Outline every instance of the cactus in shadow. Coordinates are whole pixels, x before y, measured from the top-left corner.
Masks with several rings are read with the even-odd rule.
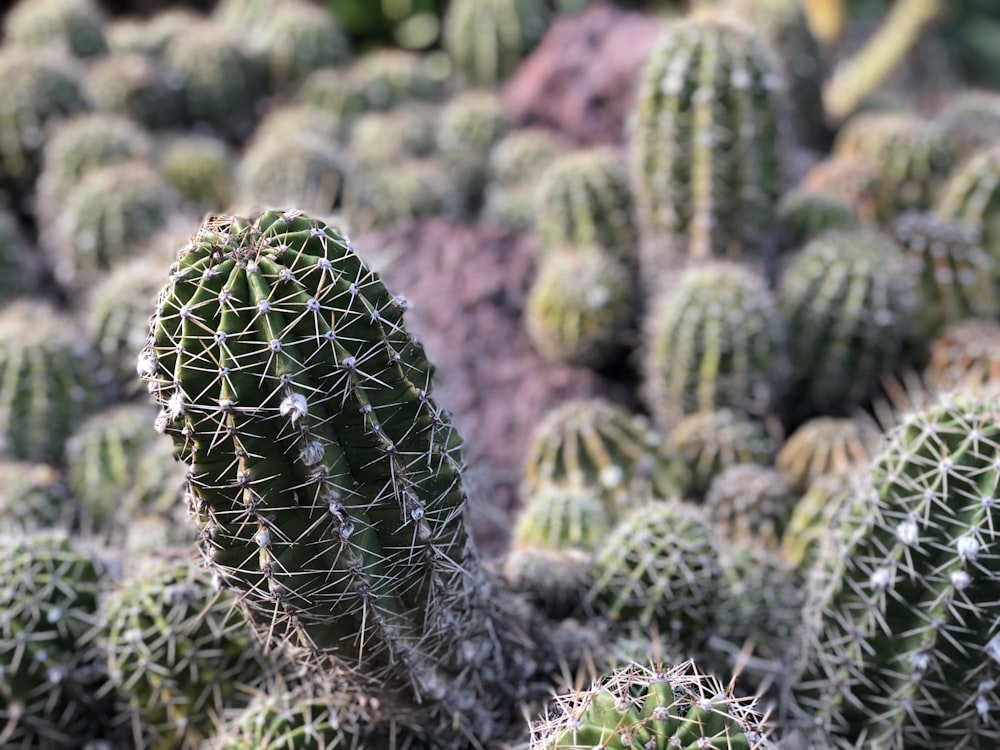
[[[738,698],[715,678],[705,674],[690,660],[667,667],[633,663],[601,677],[590,689],[556,696],[552,713],[532,723],[531,750],[576,750],[580,748],[606,748],[610,750],[626,750],[639,747],[651,750],[714,748],[721,750],[765,750],[774,747],[768,737],[771,732],[766,721],[755,708],[755,700]]]
[[[939,216],[946,220],[959,220],[972,225],[979,232],[983,246],[993,262],[994,278],[1000,282],[1000,145],[995,145],[976,154],[955,168],[940,191],[934,208]]]
[[[763,258],[773,252],[774,210],[783,186],[782,150],[784,98],[779,63],[753,28],[718,18],[697,16],[670,24],[644,66],[629,135],[632,184],[642,241],[640,260],[645,283],[656,286],[665,269],[687,259],[726,258]]]
[[[73,511],[68,489],[61,473],[55,466],[49,464],[0,459],[0,535],[16,535],[56,527],[68,528],[72,520]]]
[[[105,18],[101,7],[91,0],[21,0],[13,4],[3,20],[3,33],[5,45],[23,48],[55,47],[70,56],[83,59],[99,57],[108,51],[104,30]]]
[[[190,505],[201,534],[200,547],[220,582],[237,590],[252,620],[273,639],[292,641],[376,684],[383,705],[411,715],[440,748],[501,735],[512,718],[516,690],[534,667],[527,621],[487,578],[465,527],[461,440],[446,412],[431,397],[433,367],[404,324],[404,301],[391,295],[343,236],[322,222],[298,212],[266,212],[252,220],[226,216],[207,218],[189,249],[180,254],[161,293],[138,368],[162,410],[156,425],[173,439],[177,457],[189,465]]]
[[[836,542],[811,579],[803,633],[793,672],[787,704],[793,721],[825,747],[936,748],[989,747],[1000,741],[1000,700],[996,688],[1000,673],[996,624],[1000,606],[996,498],[1000,479],[996,458],[1000,442],[999,403],[954,395],[907,416],[890,437],[887,448],[872,465],[867,486],[857,492],[835,534]]]
[[[784,193],[776,209],[781,229],[783,247],[789,248],[799,248],[808,241],[828,230],[846,230],[859,228],[862,224],[858,209],[851,201],[840,196],[816,189],[801,186]]]
[[[102,57],[88,65],[82,74],[81,83],[83,93],[92,110],[127,117],[147,128],[158,130],[179,126],[184,120],[182,87],[178,85],[178,79],[159,62],[138,52],[121,52]]]

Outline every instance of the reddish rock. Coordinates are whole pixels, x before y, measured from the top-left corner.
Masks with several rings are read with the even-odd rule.
[[[581,145],[620,142],[623,135],[623,124],[631,107],[642,67],[662,29],[662,22],[638,12],[626,10],[604,3],[598,3],[577,14],[565,14],[557,17],[536,49],[522,64],[503,90],[508,114],[519,123],[543,125],[561,131]]]
[[[391,292],[404,296],[412,305],[407,314],[407,328],[419,338],[435,366],[434,397],[439,404],[453,413],[454,421],[465,440],[464,456],[468,465],[473,532],[479,546],[490,555],[502,551],[507,544],[512,511],[516,506],[521,467],[532,431],[544,412],[570,398],[613,394],[615,387],[606,379],[587,369],[544,363],[534,351],[521,323],[521,313],[534,268],[535,248],[533,236],[489,228],[456,225],[444,219],[432,219],[375,231],[353,238],[360,252],[378,268]]]

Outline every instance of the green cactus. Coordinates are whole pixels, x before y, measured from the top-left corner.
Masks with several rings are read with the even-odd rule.
[[[945,220],[930,212],[909,212],[899,217],[892,226],[893,237],[903,249],[911,272],[916,278],[916,285],[921,302],[913,317],[910,345],[918,362],[925,357],[928,344],[946,325],[970,318],[985,319],[995,318],[1000,310],[994,294],[994,264],[982,247],[979,233],[972,225],[957,221]]]
[[[869,489],[851,505],[837,535],[839,544],[810,585],[803,636],[795,664],[788,703],[791,719],[827,747],[927,748],[989,747],[1000,741],[996,686],[999,675],[996,626],[1000,587],[997,575],[997,520],[994,500],[998,487],[997,451],[1000,447],[1000,404],[953,396],[912,414],[892,433],[887,448],[871,466]]]
[[[342,208],[345,219],[353,231],[367,231],[374,228],[390,226],[397,221],[437,216],[453,199],[453,182],[435,159],[404,158],[372,169],[351,171],[346,181]]]
[[[174,511],[183,508],[184,469],[171,460],[170,450],[158,450],[169,445],[148,428],[156,410],[146,403],[123,403],[92,414],[68,437],[65,449],[66,481],[78,508],[77,527],[89,538],[100,538],[110,545],[117,545],[126,537],[129,524],[147,515],[178,518],[180,523],[174,537],[175,544],[189,539],[182,515]]]
[[[535,427],[524,462],[521,498],[526,499],[548,486],[577,485],[600,492],[610,518],[616,521],[628,513],[636,498],[673,496],[676,492],[676,481],[670,472],[667,459],[661,452],[661,437],[643,416],[631,413],[621,406],[602,398],[569,400],[550,410]]]
[[[588,589],[593,555],[578,548],[549,549],[531,546],[512,549],[504,558],[502,572],[505,583],[509,589],[526,598],[531,604],[550,619],[557,621],[581,614],[583,602]]]
[[[878,206],[881,178],[872,160],[859,156],[830,156],[821,160],[808,170],[802,179],[800,187],[848,204],[855,209],[863,224],[876,222],[878,218]]]
[[[108,270],[131,256],[136,246],[164,227],[179,205],[178,195],[153,166],[143,161],[129,160],[88,171],[66,200],[63,208],[43,234],[42,244],[49,257],[56,279],[75,292],[81,292],[104,276]]]
[[[788,365],[785,355],[787,325],[780,312],[775,297],[763,276],[750,267],[726,262],[713,262],[688,268],[679,274],[672,286],[652,301],[652,309],[646,317],[645,348],[642,361],[644,399],[661,430],[670,430],[685,414],[726,407],[755,414],[765,414],[784,393],[788,377]]]
[[[207,212],[219,212],[227,209],[232,201],[235,188],[235,160],[231,149],[222,139],[208,135],[184,134],[168,138],[160,146],[156,160],[157,165],[167,182],[177,191],[182,203],[182,210],[193,215],[203,215]]]
[[[192,8],[179,6],[163,6],[154,11],[150,15],[142,17],[132,15],[112,17],[105,26],[105,35],[111,55],[122,54],[139,54],[153,60],[161,60],[171,39],[203,20],[203,16]]]
[[[351,163],[357,172],[384,165],[393,165],[404,157],[428,157],[434,152],[437,126],[437,108],[425,102],[403,103],[390,111],[376,111],[362,114],[354,121],[348,142]]]
[[[0,79],[8,82],[0,96],[0,183],[10,189],[30,192],[41,168],[41,154],[45,141],[45,130],[48,125],[85,109],[86,105],[77,75],[64,58],[44,54],[40,51],[33,51],[4,46],[0,54]]]
[[[784,194],[776,209],[783,236],[783,244],[789,248],[798,248],[827,230],[851,230],[859,228],[862,222],[857,207],[850,201],[837,195],[805,187],[796,187]]]
[[[512,542],[516,550],[531,547],[549,550],[572,548],[584,550],[594,549],[606,537],[612,526],[612,521],[600,489],[565,483],[538,486],[525,500],[514,528]]]
[[[189,465],[191,506],[212,571],[238,592],[256,625],[275,639],[293,639],[379,683],[382,705],[417,712],[438,746],[447,747],[462,736],[484,739],[502,731],[502,715],[513,708],[512,690],[527,676],[524,614],[516,627],[503,596],[488,583],[465,528],[460,436],[430,396],[432,367],[403,322],[404,305],[358,257],[347,239],[320,221],[297,212],[267,212],[252,221],[234,217],[208,217],[188,251],[180,254],[160,295],[138,368],[162,409],[156,425],[173,439],[177,457]]]
[[[721,539],[734,541],[747,546],[777,548],[798,497],[786,477],[774,468],[751,463],[739,463],[728,466],[712,479],[705,494],[704,505]]]
[[[1000,281],[1000,145],[983,150],[956,167],[940,191],[935,209],[944,220],[961,220],[974,226],[980,234],[983,246],[993,262],[995,279]]]
[[[495,86],[510,76],[541,38],[548,25],[549,13],[547,5],[539,0],[452,0],[444,17],[443,34],[443,48],[450,57],[456,77],[467,85],[485,87]]]
[[[626,268],[634,269],[637,262],[637,232],[633,217],[632,198],[629,186],[627,169],[619,154],[611,147],[597,146],[556,157],[538,178],[536,227],[543,250],[554,252],[566,247],[598,247],[622,262]]]
[[[820,410],[845,409],[869,396],[881,377],[895,368],[910,330],[910,320],[919,303],[903,251],[887,236],[873,229],[828,232],[811,241],[790,259],[780,281],[779,304],[789,327],[789,348],[797,384],[810,403]]]
[[[58,123],[51,129],[42,154],[42,164],[37,186],[36,208],[40,223],[53,224],[65,209],[70,194],[77,190],[83,177],[97,168],[132,160],[148,160],[152,156],[153,144],[151,137],[141,126],[124,116],[90,112],[79,114]]]
[[[292,205],[325,216],[341,203],[346,164],[346,158],[342,149],[334,143],[316,135],[302,134],[291,141],[274,137],[253,141],[244,151],[235,169],[236,205],[244,209],[257,210],[279,206]]]
[[[714,631],[719,602],[725,594],[725,582],[716,535],[704,508],[673,498],[653,501],[636,508],[617,525],[596,550],[585,605],[588,613],[614,623],[636,623],[647,629],[655,629],[671,643],[692,652],[704,647]]]
[[[104,388],[109,376],[98,367],[93,350],[72,317],[62,315],[36,299],[12,302],[0,311],[0,455],[16,459],[57,464],[62,460],[64,443],[67,437],[104,399]]]
[[[984,89],[963,89],[948,98],[935,116],[935,121],[944,131],[953,151],[956,166],[980,151],[989,148],[1000,141],[1000,97],[996,92]]]
[[[780,79],[780,65],[758,33],[746,26],[716,18],[697,16],[670,23],[644,66],[629,135],[631,176],[642,243],[640,256],[643,274],[652,288],[659,284],[665,269],[675,267],[679,261],[713,258],[765,258],[773,252],[774,212],[784,181],[782,138],[785,100]]]
[[[91,550],[62,531],[46,531],[29,534],[0,535],[0,728],[0,741],[8,748],[83,747],[88,740],[104,739],[111,723],[113,695],[107,678],[104,657],[95,638],[99,594],[111,575],[106,564]]]
[[[798,573],[798,578],[803,581],[809,578],[819,559],[824,556],[833,531],[838,526],[841,513],[853,500],[855,491],[854,482],[856,474],[835,473],[820,476],[809,486],[796,503],[781,539],[781,556],[784,562]],[[868,464],[864,464],[858,469],[864,469]]]
[[[555,131],[536,126],[527,126],[511,130],[494,143],[489,155],[489,170],[491,183],[504,188],[511,188],[524,185],[534,185],[537,179],[553,160],[567,153],[569,147]]]
[[[958,390],[982,396],[990,394],[997,395],[1000,387],[1000,324],[990,320],[967,320],[947,326],[930,344],[927,366],[924,371],[924,378],[930,390],[941,393]]]
[[[546,360],[583,366],[600,367],[618,360],[627,345],[634,312],[633,275],[609,250],[598,247],[585,248],[571,248],[545,256],[537,269],[526,299],[524,314],[525,327],[537,352]]]
[[[628,750],[639,747],[650,750],[711,748],[721,750],[766,750],[774,746],[768,738],[771,730],[756,708],[755,700],[738,698],[715,678],[701,672],[691,660],[669,666],[630,664],[600,678],[590,690],[578,691],[555,697],[552,714],[532,723],[531,750],[576,750],[580,748],[605,748],[609,750]]]
[[[275,668],[261,649],[248,622],[239,611],[236,596],[215,586],[210,575],[185,557],[156,559],[148,557],[135,564],[134,571],[103,598],[100,614],[100,630],[107,659],[110,680],[128,702],[127,712],[133,723],[133,735],[142,738],[142,746],[155,750],[192,750],[209,737],[229,710],[244,708],[249,703],[254,686],[259,686]]]
[[[815,481],[824,476],[845,476],[864,468],[881,447],[882,433],[873,421],[863,416],[850,418],[821,416],[812,418],[803,423],[787,438],[775,457],[775,467],[790,483],[794,493],[804,494]]]
[[[183,121],[182,99],[183,93],[169,73],[160,63],[137,52],[128,53],[122,52],[104,56],[87,66],[82,74],[81,85],[83,94],[91,110],[126,117],[147,128],[158,130],[180,126]]]
[[[260,120],[253,134],[254,142],[275,138],[286,141],[295,139],[306,133],[334,142],[346,144],[354,122],[354,118],[344,117],[331,110],[312,104],[296,103],[292,102],[274,107]]]
[[[720,409],[693,413],[683,418],[666,436],[662,451],[668,458],[672,474],[677,478],[684,495],[703,497],[715,477],[731,466],[738,464],[770,464],[775,451],[774,442],[761,423],[729,409]]]
[[[67,486],[61,473],[56,467],[49,464],[0,459],[0,535],[18,535],[55,527],[68,528],[72,522],[73,511]]]
[[[4,16],[3,27],[4,44],[14,47],[33,48],[55,45],[60,51],[77,58],[91,58],[105,54],[108,50],[104,32],[104,14],[99,5],[91,0],[18,0]]]
[[[487,185],[479,220],[482,224],[496,226],[516,232],[529,233],[535,229],[537,209],[537,198],[534,184],[512,187],[503,187],[492,183]]]
[[[833,149],[834,157],[855,157],[865,160],[875,167],[879,178],[875,213],[878,221],[887,223],[900,214],[910,210],[922,211],[930,208],[953,163],[951,148],[944,131],[932,121],[908,112],[868,111],[853,116],[839,131]]]

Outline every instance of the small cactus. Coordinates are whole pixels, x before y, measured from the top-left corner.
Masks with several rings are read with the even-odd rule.
[[[782,536],[780,550],[783,561],[797,572],[800,580],[805,581],[810,577],[819,560],[827,554],[826,549],[843,513],[853,500],[855,492],[854,475],[842,474],[827,474],[819,477],[810,485],[797,502]]]
[[[156,160],[159,169],[165,179],[176,191],[180,198],[183,210],[192,215],[202,215],[207,212],[218,212],[228,209],[233,198],[235,161],[232,151],[224,141],[211,135],[185,134],[169,138],[161,145]]]
[[[123,52],[105,56],[88,65],[82,75],[81,88],[91,110],[130,118],[148,129],[161,130],[181,125],[184,120],[182,82],[160,63],[138,52]]]
[[[55,46],[62,52],[77,58],[87,59],[105,54],[108,50],[104,30],[105,18],[100,6],[90,0],[20,0],[11,7],[4,18],[3,27],[4,44],[13,47],[34,48],[46,46]]]
[[[800,187],[813,193],[818,193],[831,199],[845,203],[854,208],[863,223],[875,223],[878,219],[878,208],[881,178],[873,161],[858,155],[853,156],[830,156],[815,164],[803,177]]]
[[[397,49],[380,49],[361,56],[345,70],[340,68],[319,68],[306,77],[295,96],[295,102],[317,106],[349,118],[364,111],[391,109],[405,101],[430,100],[435,97],[436,84],[429,72],[426,60],[418,54]]]
[[[438,119],[436,108],[424,102],[402,104],[390,111],[369,112],[359,116],[353,123],[348,141],[348,149],[355,172],[362,172],[371,167],[393,165],[404,157],[428,157],[435,151],[435,139]]]
[[[730,465],[713,478],[706,492],[704,502],[705,508],[721,539],[736,542],[748,546],[777,548],[795,504],[797,497],[787,479],[774,468],[751,463]]]
[[[801,425],[787,438],[775,457],[775,468],[786,477],[795,493],[802,494],[818,479],[825,476],[846,476],[864,468],[881,447],[882,435],[876,424],[871,420],[861,416],[853,418],[820,416],[810,419]]]
[[[440,164],[434,159],[404,158],[392,163],[366,170],[352,170],[347,178],[343,198],[343,215],[353,231],[365,231],[378,227],[385,227],[402,220],[430,217],[441,213],[453,200],[453,183]]]
[[[640,747],[652,750],[715,748],[722,750],[766,750],[773,746],[768,737],[770,729],[755,707],[755,701],[738,698],[716,679],[701,672],[691,660],[668,667],[631,664],[602,677],[590,690],[571,693],[556,697],[554,714],[532,723],[531,750],[577,750],[581,748],[606,748],[610,750],[627,750]]]
[[[291,140],[272,137],[253,141],[244,151],[236,167],[235,180],[236,205],[242,209],[255,210],[291,205],[325,216],[340,205],[347,166],[345,155],[339,146],[320,136],[303,134]]]
[[[985,250],[992,260],[995,280],[1000,281],[1000,144],[979,152],[955,168],[940,191],[935,207],[936,212],[943,220],[959,220],[972,225],[979,233]]]
[[[599,490],[580,485],[564,484],[552,484],[538,487],[530,496],[526,497],[514,528],[512,542],[515,549],[534,548],[557,551],[569,548],[589,550],[594,548],[605,539],[612,526],[611,517]]]
[[[54,466],[49,464],[0,459],[0,535],[20,535],[45,529],[60,528],[69,528],[72,522],[73,512],[68,489],[61,472]]]
[[[1000,395],[1000,324],[991,320],[967,320],[947,326],[930,344],[927,366],[924,371],[925,380],[930,390],[942,393],[958,390],[973,393],[978,396]]]
[[[789,248],[797,249],[813,238],[828,230],[851,230],[859,228],[862,222],[857,208],[852,202],[834,194],[804,187],[798,187],[785,193],[777,207],[778,216],[782,231],[784,245]]]

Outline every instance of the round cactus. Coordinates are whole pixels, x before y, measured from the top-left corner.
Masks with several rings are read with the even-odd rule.
[[[857,208],[852,202],[837,195],[805,187],[798,187],[785,193],[777,207],[777,212],[783,235],[784,245],[791,248],[797,248],[824,232],[832,230],[851,230],[859,228],[862,222]]]
[[[706,491],[704,503],[710,519],[723,540],[731,540],[748,546],[776,548],[794,507],[797,496],[785,476],[773,468],[756,464],[734,464],[727,467],[713,478]]]
[[[28,534],[0,535],[0,693],[0,721],[3,743],[10,748],[82,747],[88,740],[103,738],[112,720],[111,699],[103,654],[95,638],[99,594],[109,575],[106,564],[93,552],[59,530]]]
[[[843,473],[822,475],[815,480],[801,496],[795,506],[781,539],[781,555],[784,562],[798,572],[799,579],[804,581],[809,578],[817,563],[826,554],[825,550],[844,510],[854,501],[856,493],[854,481],[856,475]]]
[[[183,210],[193,215],[202,215],[207,212],[217,212],[227,209],[233,198],[235,162],[231,149],[223,140],[212,136],[193,134],[186,134],[169,138],[160,148],[156,161],[159,169],[168,183],[174,187],[181,199]]]
[[[915,278],[920,305],[914,312],[911,330],[911,345],[917,358],[922,359],[929,343],[946,325],[968,318],[989,319],[996,317],[1000,309],[994,293],[994,264],[982,248],[978,231],[970,224],[942,219],[932,213],[909,212],[899,217],[892,226],[892,234],[904,251],[909,269]]]
[[[784,392],[788,375],[785,353],[787,327],[774,296],[763,276],[748,267],[731,263],[715,262],[686,269],[655,301],[646,321],[646,350],[643,357],[644,398],[660,429],[671,429],[685,414],[725,407],[756,414],[765,414]]]
[[[610,518],[617,520],[627,513],[636,498],[673,496],[676,489],[675,479],[671,476],[666,457],[661,452],[661,437],[645,419],[604,398],[570,400],[551,410],[535,428],[525,459],[521,497],[527,499],[547,486],[582,486],[600,492]]]
[[[980,151],[991,147],[1000,141],[1000,97],[993,91],[964,89],[948,99],[937,113],[935,120],[944,131],[953,150],[957,165]]]
[[[525,500],[514,529],[512,542],[516,550],[531,547],[549,550],[561,550],[567,548],[592,549],[602,542],[611,529],[611,519],[600,489],[566,483],[542,486],[534,490]]]
[[[212,571],[239,594],[255,623],[272,638],[307,642],[318,655],[343,661],[355,671],[381,680],[383,705],[416,712],[443,745],[457,736],[487,738],[498,730],[493,711],[513,710],[513,690],[528,668],[520,627],[504,621],[510,611],[478,562],[465,525],[460,436],[430,396],[433,369],[403,321],[404,306],[356,254],[347,239],[322,222],[298,212],[266,212],[253,220],[224,216],[209,217],[188,250],[179,255],[158,301],[138,368],[162,410],[156,425],[173,439],[177,457],[189,465],[191,506]]]
[[[68,528],[72,522],[73,511],[67,486],[61,473],[54,465],[0,459],[0,535],[16,535],[56,527]]]
[[[108,21],[105,27],[105,35],[111,56],[118,54],[138,54],[153,60],[161,60],[171,39],[203,20],[203,16],[192,8],[179,6],[163,6],[144,18],[131,15],[114,17]]]
[[[319,136],[304,134],[290,141],[277,138],[257,139],[246,148],[236,168],[236,204],[242,208],[257,210],[285,206],[292,206],[322,215],[328,214],[340,204],[347,161],[340,147]]]
[[[589,584],[590,567],[593,555],[578,548],[549,549],[532,546],[511,549],[503,560],[503,571],[504,581],[509,588],[527,599],[550,619],[556,621],[580,614]]]
[[[592,147],[555,158],[538,178],[537,197],[537,229],[542,247],[551,252],[566,247],[597,247],[621,261],[628,268],[633,269],[637,261],[637,232],[635,226],[627,170],[619,155],[609,147]]]
[[[939,216],[946,220],[959,220],[972,225],[979,232],[983,246],[993,262],[995,279],[1000,280],[1000,144],[979,152],[957,167],[941,189],[935,208]]]
[[[863,223],[872,223],[878,220],[878,205],[881,179],[874,162],[860,156],[831,156],[822,160],[809,169],[801,181],[801,188],[817,193],[845,203],[854,208]]]
[[[853,748],[861,743],[873,747],[984,747],[1000,743],[1000,696],[995,689],[1000,675],[996,624],[1000,606],[1000,578],[997,573],[1000,525],[995,500],[1000,482],[996,459],[1000,443],[1000,403],[954,396],[912,414],[891,435],[887,448],[871,466],[868,500],[852,504],[838,534],[839,545],[811,583],[803,636],[791,685],[789,708],[792,720],[824,747]]]
[[[705,495],[713,479],[729,467],[738,464],[770,464],[775,450],[774,443],[761,423],[728,409],[692,413],[684,418],[666,435],[663,451],[669,458],[672,474],[676,476],[684,493],[698,498]]]
[[[78,58],[89,58],[103,55],[108,50],[104,32],[104,17],[100,6],[90,0],[21,0],[13,5],[4,17],[3,28],[4,43],[9,46],[31,48],[54,45],[64,52]]]
[[[492,183],[503,188],[535,184],[536,180],[553,160],[567,152],[568,145],[553,131],[545,128],[528,126],[514,129],[507,133],[494,144],[489,153],[489,172]]]
[[[101,632],[111,681],[128,702],[128,712],[135,726],[134,732],[152,750],[194,748],[211,735],[228,710],[243,708],[250,700],[254,686],[260,685],[275,668],[256,641],[253,631],[240,612],[234,596],[217,588],[208,574],[186,558],[168,559],[146,558],[135,571],[105,596],[100,610]]]
[[[22,300],[9,304],[0,313],[0,454],[23,460],[59,463],[63,456],[63,446],[68,434],[102,402],[107,375],[99,367],[91,347],[72,318],[66,317],[36,300]]]
[[[637,623],[647,629],[654,628],[670,642],[686,649],[697,650],[705,645],[715,626],[718,603],[725,594],[725,583],[717,539],[708,516],[701,507],[678,499],[655,500],[637,508],[620,522],[597,549],[590,575],[591,582],[585,602],[587,611],[612,623]]]
[[[924,371],[925,380],[930,389],[942,393],[955,390],[970,392],[980,396],[1000,394],[1000,325],[996,321],[982,320],[967,320],[946,327],[931,343],[929,349],[928,363]]]
[[[508,77],[541,38],[548,24],[549,14],[547,4],[538,0],[452,0],[444,18],[443,47],[451,59],[457,77],[466,84],[485,87],[494,86]]]
[[[619,358],[626,343],[634,311],[632,276],[627,268],[604,248],[593,248],[568,249],[545,256],[537,270],[526,300],[524,316],[526,329],[536,350],[547,360],[584,366],[601,367]]]
[[[836,157],[857,157],[873,164],[879,177],[876,210],[876,219],[884,223],[909,210],[926,210],[931,208],[934,198],[952,167],[952,154],[946,135],[936,124],[917,115],[904,112],[870,111],[857,114],[844,125],[838,134],[833,151]]]
[[[41,167],[41,154],[47,125],[86,109],[86,105],[77,76],[62,57],[55,58],[36,51],[23,50],[5,46],[0,54],[0,78],[8,82],[0,96],[0,183],[14,189],[29,191],[34,184]]]
[[[264,115],[254,130],[253,139],[259,141],[275,138],[285,142],[299,138],[304,133],[334,142],[347,143],[355,119],[342,116],[328,109],[312,104],[289,103],[277,106]]]
[[[149,129],[163,129],[178,126],[184,121],[181,82],[159,63],[139,53],[135,52],[106,55],[92,63],[83,71],[81,83],[83,93],[91,110],[127,117]]]
[[[782,143],[784,99],[780,78],[780,66],[758,33],[750,27],[716,18],[698,16],[671,23],[644,66],[630,133],[631,176],[642,240],[641,261],[643,274],[651,286],[658,284],[665,268],[675,267],[679,260],[713,258],[761,258],[773,253],[774,209],[783,186]]]
[[[610,750],[627,750],[640,747],[652,750],[715,748],[722,750],[766,750],[774,746],[767,738],[771,731],[755,707],[755,700],[738,698],[715,678],[702,673],[691,660],[668,667],[631,664],[602,677],[591,689],[556,697],[553,714],[532,724],[531,750],[576,750],[580,748],[606,748]]]
[[[873,421],[864,417],[849,418],[827,417],[815,417],[800,425],[786,440],[775,457],[775,468],[787,478],[794,492],[801,495],[818,479],[825,476],[845,476],[865,468],[881,447],[882,433]]]
[[[405,159],[371,169],[351,171],[346,182],[343,201],[343,214],[353,231],[365,231],[378,227],[388,226],[400,220],[425,218],[439,214],[453,198],[453,185],[445,171],[438,162],[432,159]]]
[[[295,102],[321,107],[348,118],[365,111],[390,109],[405,101],[434,99],[436,86],[424,58],[417,54],[397,49],[381,49],[363,55],[347,68],[319,68],[306,77],[295,96]]]
[[[846,409],[868,397],[881,376],[892,370],[901,354],[918,301],[903,252],[890,238],[873,230],[829,232],[814,239],[791,258],[780,281],[779,304],[789,326],[789,349],[798,385],[817,409]]]
[[[431,155],[435,148],[437,117],[436,108],[424,102],[402,104],[390,111],[376,111],[363,114],[354,121],[348,142],[351,163],[356,172],[383,165],[394,165],[398,160],[408,157],[425,157]]]
[[[152,139],[139,125],[124,116],[99,113],[82,113],[58,123],[51,130],[42,154],[42,166],[37,185],[36,209],[40,222],[52,224],[66,208],[67,198],[75,191],[86,174],[98,168],[127,161],[150,159],[153,150]]]
[[[61,211],[44,233],[43,248],[48,254],[56,279],[76,292],[95,283],[111,268],[133,254],[135,247],[165,225],[178,207],[178,196],[157,170],[148,163],[132,160],[97,168],[88,172],[68,197]]]

